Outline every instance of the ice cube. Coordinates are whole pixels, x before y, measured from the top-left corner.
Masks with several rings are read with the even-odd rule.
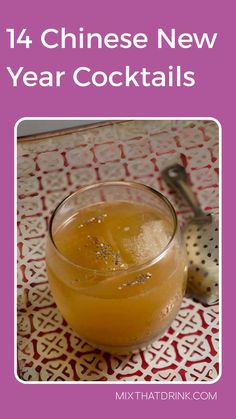
[[[142,263],[148,260],[157,256],[165,247],[168,243],[171,236],[170,227],[165,220],[154,220],[146,223],[142,225],[140,229],[140,233],[136,236],[132,236],[124,239],[123,245],[125,250],[131,255],[135,263]]]

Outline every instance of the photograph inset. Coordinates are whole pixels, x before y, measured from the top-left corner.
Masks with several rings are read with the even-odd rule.
[[[16,339],[17,375],[20,380],[30,382],[80,381],[99,382],[134,381],[153,382],[214,382],[219,376],[220,351],[219,346],[219,189],[219,126],[214,120],[159,119],[129,120],[63,120],[25,119],[17,124],[17,240],[18,262],[17,287],[17,335]]]

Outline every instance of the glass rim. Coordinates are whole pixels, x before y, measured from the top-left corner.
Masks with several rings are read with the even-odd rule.
[[[106,181],[94,183],[83,187],[68,195],[56,206],[51,215],[49,222],[48,235],[53,246],[55,250],[62,259],[69,264],[78,269],[98,275],[104,276],[117,276],[127,274],[138,271],[143,270],[152,266],[159,261],[165,256],[172,244],[177,232],[178,228],[178,221],[175,209],[167,197],[160,192],[149,186],[142,183],[130,181]],[[170,210],[174,223],[173,227],[173,231],[169,240],[165,247],[157,255],[142,263],[138,263],[131,266],[127,269],[112,271],[103,271],[83,266],[75,263],[65,256],[58,248],[54,240],[52,230],[54,218],[60,209],[68,200],[74,196],[82,193],[103,186],[126,186],[132,188],[143,190],[156,196],[160,198],[167,206]]]

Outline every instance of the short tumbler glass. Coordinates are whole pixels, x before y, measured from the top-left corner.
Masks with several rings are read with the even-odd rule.
[[[79,336],[95,347],[114,353],[123,353],[146,347],[164,333],[174,319],[181,305],[182,299],[185,292],[187,272],[187,262],[184,242],[179,227],[175,210],[167,199],[162,194],[147,186],[133,182],[115,181],[99,183],[82,188],[62,201],[54,211],[50,220],[46,252],[46,263],[50,287],[56,303],[61,313],[70,326],[77,332]],[[65,238],[72,247],[74,237],[70,239],[70,230],[66,230],[72,219],[78,219],[89,208],[98,208],[97,204],[113,207],[118,203],[121,209],[127,205],[143,205],[144,219],[146,210],[156,211],[159,218],[168,222],[170,233],[168,241],[161,250],[156,252],[152,247],[151,256],[129,265],[118,265],[113,269],[101,269],[79,263],[63,252],[57,242],[57,236],[60,231],[65,232]],[[84,260],[90,255],[91,249],[86,247],[78,247],[78,251]],[[90,228],[91,221],[103,222],[102,215],[92,217],[87,224]],[[117,240],[120,226],[113,219]],[[131,217],[129,222],[132,227],[137,221],[135,217]],[[80,236],[82,224],[78,224],[76,234]],[[130,226],[126,226],[126,240],[128,240]],[[149,240],[147,234],[142,236],[142,242],[145,248],[144,240]],[[99,242],[92,238],[91,247]],[[96,256],[101,253],[96,250]],[[108,256],[112,254],[109,249]]]

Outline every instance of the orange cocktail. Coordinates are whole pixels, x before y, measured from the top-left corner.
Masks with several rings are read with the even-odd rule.
[[[63,201],[56,210],[51,218],[46,258],[49,281],[57,305],[65,319],[80,336],[93,345],[109,351],[116,352],[131,350],[147,345],[163,333],[174,319],[180,307],[185,290],[186,276],[186,256],[175,213],[170,203],[159,193],[143,185],[126,182],[108,182],[83,188]]]

